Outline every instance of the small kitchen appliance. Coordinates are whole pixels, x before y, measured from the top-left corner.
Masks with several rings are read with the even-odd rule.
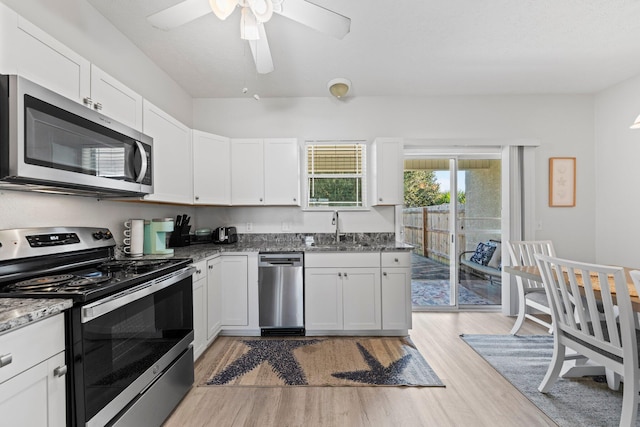
[[[201,229],[197,229],[194,234],[191,238],[191,244],[208,243],[212,243],[213,235],[213,230],[209,228],[203,228]]]
[[[167,247],[167,233],[173,232],[174,226],[174,222],[172,218],[154,218],[150,224],[150,254],[166,255],[173,254],[174,250]]]
[[[47,298],[71,299],[74,305],[65,313],[67,425],[160,425],[193,385],[193,300],[191,259],[166,258],[121,260],[114,258],[116,243],[110,229],[85,227],[49,227],[0,230],[0,297]]]
[[[236,227],[219,227],[214,230],[213,235],[213,242],[216,243],[227,244],[236,243],[238,239]]]

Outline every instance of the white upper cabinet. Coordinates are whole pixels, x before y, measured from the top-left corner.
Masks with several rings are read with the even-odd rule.
[[[234,205],[260,205],[264,204],[264,164],[263,143],[263,139],[232,139],[231,148],[231,203]]]
[[[213,205],[231,205],[231,144],[228,138],[194,130],[192,134],[193,152],[193,170],[194,204]]]
[[[17,38],[17,24],[18,14],[0,2],[0,74],[16,74],[16,45],[15,41]]]
[[[285,138],[281,139],[264,139],[264,184],[265,192],[264,196],[266,205],[300,205],[300,168],[299,155],[300,151],[297,139],[293,138]]]
[[[404,173],[403,150],[403,141],[399,138],[377,138],[372,145],[372,205],[402,205],[404,200],[403,193],[403,177]]]
[[[135,92],[106,73],[92,63],[91,68],[91,93],[90,100],[85,98],[83,101],[87,106],[96,110],[109,117],[137,130],[142,130],[142,96]]]
[[[75,101],[80,102],[86,97],[90,96],[90,62],[61,43],[22,17],[17,16],[17,30],[14,47],[15,51],[15,57],[16,73],[36,83]]]
[[[8,37],[16,42],[7,44],[0,42],[0,50],[2,72],[18,74],[38,84],[77,102],[81,103],[137,130],[142,130],[142,96],[133,91],[27,20],[13,13],[3,7],[0,16],[2,27],[0,31],[4,41]]]
[[[231,139],[231,205],[300,205],[300,183],[299,146],[296,138],[273,138],[269,139]]]
[[[193,204],[193,191],[191,141],[190,129],[186,126],[144,99],[143,106],[143,132],[153,138],[153,160],[152,171],[154,190],[154,194],[145,196],[145,200],[175,203]]]

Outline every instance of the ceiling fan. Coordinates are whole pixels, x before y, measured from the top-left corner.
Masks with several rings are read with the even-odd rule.
[[[264,23],[268,22],[274,12],[316,30],[341,39],[350,31],[350,18],[305,0],[186,0],[147,17],[148,21],[155,27],[165,30],[169,30],[192,21],[213,11],[219,19],[224,20],[231,15],[236,8],[241,8],[241,38],[249,42],[255,64],[258,73],[265,74],[274,71],[273,63],[264,27]]]

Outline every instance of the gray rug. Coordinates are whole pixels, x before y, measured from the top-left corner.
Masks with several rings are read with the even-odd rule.
[[[622,404],[622,387],[619,392],[608,389],[604,377],[585,377],[578,379],[559,379],[548,394],[540,393],[537,389],[545,374],[552,355],[553,337],[548,335],[521,336],[503,335],[461,335],[462,339],[468,344],[533,403],[560,426],[618,426]],[[636,425],[640,426],[640,419]]]

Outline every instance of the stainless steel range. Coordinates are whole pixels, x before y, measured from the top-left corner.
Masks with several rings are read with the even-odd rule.
[[[160,425],[175,407],[193,384],[193,334],[192,273],[191,260],[170,258],[133,260],[118,260],[114,259],[115,241],[107,228],[70,227],[0,230],[0,297],[68,298],[74,301],[73,307],[66,312],[67,380],[67,425],[130,425],[143,426]]]

